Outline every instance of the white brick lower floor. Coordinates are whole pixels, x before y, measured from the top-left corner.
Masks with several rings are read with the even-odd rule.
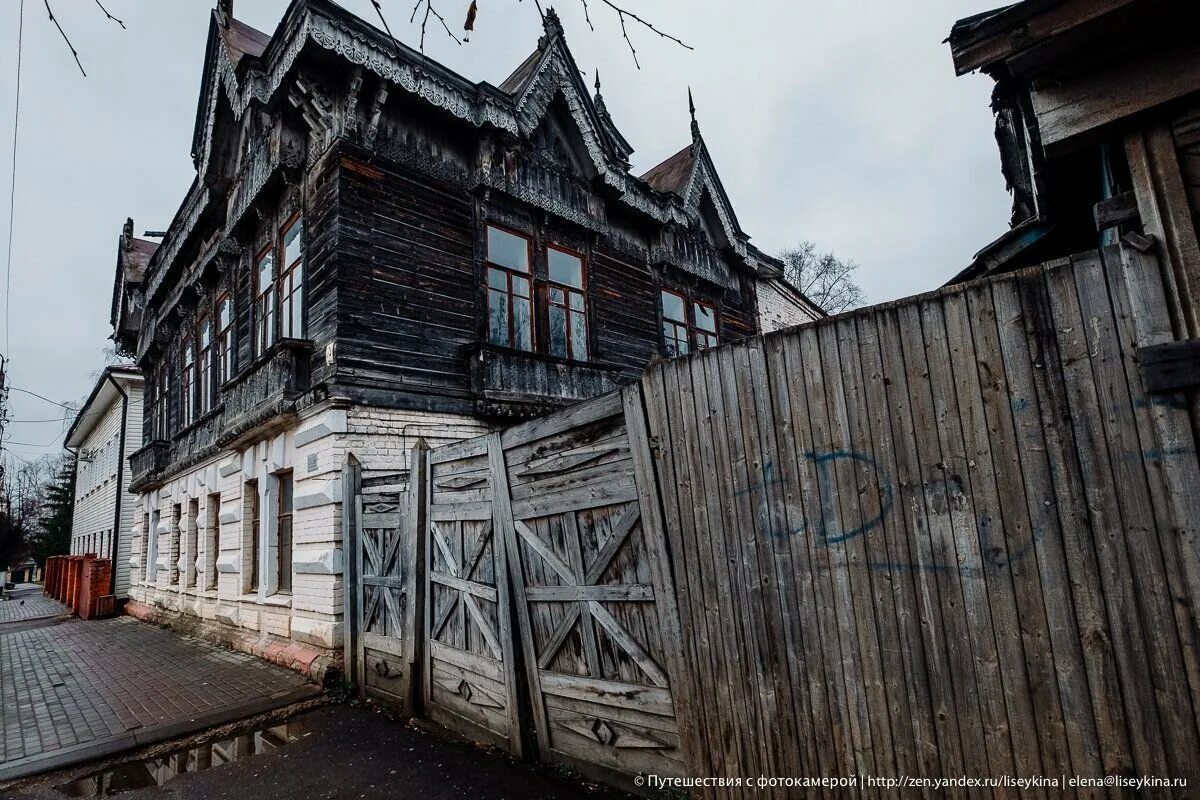
[[[222,454],[171,478],[166,484],[140,495],[133,527],[131,599],[145,605],[229,629],[229,633],[254,632],[331,650],[342,648],[343,567],[349,554],[342,552],[342,471],[347,455],[353,452],[367,476],[406,469],[409,452],[420,437],[433,447],[488,432],[487,425],[471,417],[357,406],[349,408],[317,407],[304,413],[294,427]],[[280,575],[279,530],[280,493],[290,476],[293,492],[291,589]]]

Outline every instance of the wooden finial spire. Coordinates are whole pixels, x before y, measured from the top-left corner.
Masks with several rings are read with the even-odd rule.
[[[699,137],[699,128],[696,116],[696,109],[691,88],[689,85],[688,90],[689,114],[690,112],[692,133],[694,139]]]

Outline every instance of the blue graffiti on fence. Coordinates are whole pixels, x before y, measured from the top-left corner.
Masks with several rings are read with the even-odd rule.
[[[805,509],[805,521],[796,527],[786,521],[783,507],[773,506],[767,489],[783,484],[784,480],[770,460],[762,465],[762,481],[736,492],[736,496],[757,495],[758,517],[765,532],[773,538],[780,539],[809,533],[815,543],[826,547],[842,544],[868,533],[883,524],[895,502],[895,490],[886,470],[870,455],[846,449],[827,451],[806,451],[800,456],[816,468],[817,502]],[[862,565],[876,571],[917,571],[939,573],[956,573],[965,578],[981,578],[983,571],[1002,569],[1028,556],[1042,538],[1044,531],[1035,526],[1029,541],[1013,550],[993,539],[996,535],[991,517],[985,514],[975,521],[982,561],[980,565],[875,561],[869,560]],[[877,513],[849,530],[843,529],[838,504],[838,490],[845,492],[849,487],[837,485],[836,468],[846,463],[864,468],[872,474],[879,503]],[[966,499],[962,494],[962,478],[952,475],[941,480],[953,483],[958,489],[952,493],[948,484],[942,509],[932,508],[929,513],[951,513],[951,507],[966,511]],[[936,482],[922,484],[926,492]],[[856,496],[866,491],[859,486]],[[957,494],[958,504],[951,498]]]
[[[861,453],[843,450],[821,453],[810,450],[803,455],[814,464],[820,473],[819,488],[821,511],[815,532],[826,545],[843,542],[868,532],[879,525],[891,507],[893,499],[891,482],[881,476],[881,470],[873,458]],[[878,514],[849,531],[836,530],[840,523],[835,504],[832,470],[838,462],[846,460],[854,461],[871,467],[876,473],[876,479],[880,494],[880,504]]]
[[[818,479],[820,510],[815,526],[806,522],[794,529],[772,512],[765,489],[782,484],[782,478],[776,475],[773,461],[763,464],[761,481],[736,493],[741,496],[759,493],[758,515],[766,524],[767,531],[776,539],[807,532],[815,533],[823,544],[828,545],[843,542],[868,532],[880,525],[893,504],[893,489],[891,483],[884,475],[882,469],[871,456],[857,452],[842,449],[827,452],[807,451],[802,454],[803,458],[815,465],[819,473]],[[879,511],[876,515],[849,531],[841,531],[834,487],[835,478],[831,471],[839,462],[848,460],[867,466],[875,472],[880,499]]]

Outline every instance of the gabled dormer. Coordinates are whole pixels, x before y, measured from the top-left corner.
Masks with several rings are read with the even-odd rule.
[[[138,333],[141,327],[144,298],[141,290],[148,264],[158,247],[158,243],[133,236],[134,224],[132,218],[127,218],[119,238],[110,319],[113,330],[113,338],[118,352],[128,354],[136,349]]]

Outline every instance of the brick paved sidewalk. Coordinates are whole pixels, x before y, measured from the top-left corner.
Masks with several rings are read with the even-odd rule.
[[[0,632],[0,781],[104,755],[272,708],[319,693],[319,689],[298,674],[244,654],[229,651],[126,617],[97,621],[74,621],[43,627]]]
[[[40,587],[22,587],[9,591],[8,600],[0,601],[0,626],[4,624],[60,615],[68,613],[67,608],[58,602],[43,595]]]

